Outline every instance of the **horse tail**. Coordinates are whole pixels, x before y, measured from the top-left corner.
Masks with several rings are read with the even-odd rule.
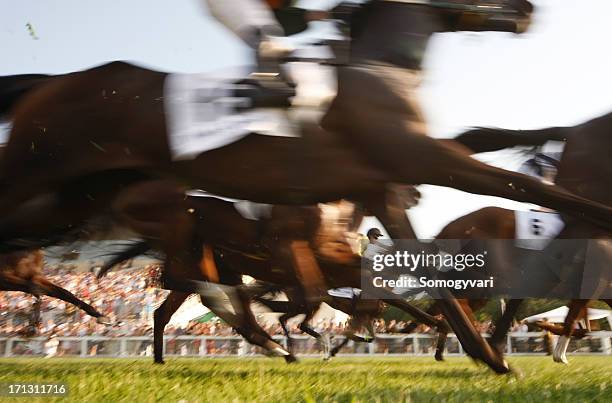
[[[112,255],[113,257],[103,265],[97,275],[98,280],[101,278],[116,265],[127,260],[138,256],[143,254],[151,249],[151,247],[147,241],[140,241],[133,244],[129,247],[117,253]]]
[[[18,100],[28,92],[38,86],[48,81],[53,76],[40,74],[26,74],[22,75],[16,75],[0,77],[0,119],[5,118],[9,111]]]
[[[478,153],[494,151],[517,146],[540,146],[549,141],[565,141],[569,135],[569,128],[565,127],[550,127],[548,128],[533,130],[513,130],[497,128],[475,128],[461,134],[453,139],[455,141],[472,150],[473,153]]]

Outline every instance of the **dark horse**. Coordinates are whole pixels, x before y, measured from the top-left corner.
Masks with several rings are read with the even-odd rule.
[[[303,123],[301,138],[270,137],[252,134],[230,145],[202,153],[191,161],[171,161],[163,105],[163,83],[167,75],[123,63],[115,63],[52,79],[33,88],[11,110],[13,126],[4,157],[0,163],[0,185],[9,190],[0,201],[0,208],[5,214],[0,224],[0,251],[60,242],[64,235],[82,227],[83,221],[108,209],[112,200],[132,183],[149,177],[172,176],[179,183],[236,198],[279,204],[309,204],[346,197],[358,200],[380,192],[389,181],[413,184],[427,183],[548,206],[608,228],[612,227],[612,208],[574,195],[558,187],[546,186],[531,178],[482,164],[443,142],[428,138],[413,92],[418,80],[421,61],[429,38],[436,32],[463,30],[499,30],[521,32],[528,23],[532,10],[530,3],[520,0],[504,2],[501,8],[474,7],[468,11],[422,4],[381,0],[370,2],[351,19],[351,54],[349,64],[338,68],[338,93],[322,123]],[[172,208],[180,211],[180,201],[165,195],[174,194],[178,184],[148,200],[150,209],[158,208],[160,220],[171,221]],[[185,240],[175,232],[174,248],[168,252],[175,276],[181,276],[180,257]],[[448,300],[446,316],[451,320],[466,322],[457,306]],[[414,232],[405,219],[393,237],[414,239]]]

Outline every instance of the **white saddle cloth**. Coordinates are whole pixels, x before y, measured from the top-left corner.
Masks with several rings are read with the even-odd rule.
[[[565,224],[558,213],[554,212],[532,211],[515,211],[515,220],[516,236],[515,245],[520,248],[534,250],[543,250],[563,229]]]
[[[354,288],[346,287],[342,287],[344,288],[329,289],[328,292],[329,295],[334,297],[348,299],[352,299],[360,295],[361,291],[362,290]]]
[[[320,114],[303,113],[305,107],[318,109],[322,102],[335,94],[335,88],[328,88],[336,82],[330,67],[316,66],[299,66],[307,63],[296,63],[289,68],[297,82],[297,94],[294,98],[290,109],[276,108],[259,108],[238,112],[237,107],[249,107],[250,98],[238,98],[233,96],[236,83],[248,76],[252,69],[245,67],[225,70],[220,72],[189,74],[176,73],[167,75],[164,85],[164,105],[170,149],[173,160],[193,159],[201,153],[228,145],[241,139],[251,133],[276,136],[293,137],[299,136],[299,119],[306,117],[310,119],[320,117]]]

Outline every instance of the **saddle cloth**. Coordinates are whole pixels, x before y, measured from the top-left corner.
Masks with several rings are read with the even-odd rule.
[[[168,74],[164,83],[164,105],[170,149],[173,160],[193,159],[201,153],[231,144],[252,133],[275,136],[298,137],[299,119],[306,117],[310,119],[320,118],[321,114],[301,113],[299,109],[318,107],[327,99],[335,94],[333,71],[330,67],[313,65],[306,67],[306,63],[293,63],[286,67],[296,80],[296,95],[292,101],[293,107],[289,109],[277,108],[264,108],[248,109],[251,102],[250,98],[234,96],[237,83],[249,75],[252,69],[245,67],[224,70],[219,72],[188,74],[178,73]]]
[[[328,294],[333,297],[348,299],[354,299],[352,298],[357,297],[361,294],[361,290],[359,289],[347,287],[342,287],[344,288],[328,289]]]
[[[4,122],[0,121],[0,145],[3,145],[8,142],[9,137],[12,126],[9,122]]]
[[[555,212],[533,211],[515,211],[515,221],[516,235],[515,246],[519,248],[533,250],[543,250],[563,229],[565,225],[559,214]]]

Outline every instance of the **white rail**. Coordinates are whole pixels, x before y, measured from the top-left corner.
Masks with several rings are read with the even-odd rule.
[[[0,338],[0,357],[40,356],[121,357],[151,356],[153,339],[149,336],[129,337],[109,337],[87,336],[85,337],[58,337],[54,339],[43,337],[27,339],[11,337]],[[168,356],[205,357],[242,356],[251,356],[261,354],[261,349],[247,344],[240,336],[164,336],[164,354]],[[427,334],[379,334],[372,343],[356,343],[350,342],[341,351],[341,355],[375,356],[379,355],[394,356],[425,356],[433,354],[437,335]],[[594,332],[580,340],[572,340],[568,352],[577,354],[612,355],[612,331]],[[544,354],[545,350],[543,334],[539,332],[510,333],[507,338],[506,353],[510,355],[533,354]],[[292,336],[294,352],[302,356],[315,356],[321,354],[320,344],[314,339],[303,335]],[[463,350],[454,335],[449,335],[446,345],[446,355],[463,355]],[[275,335],[274,339],[286,346],[286,337]],[[331,340],[334,345],[343,340],[343,336],[336,336]]]

